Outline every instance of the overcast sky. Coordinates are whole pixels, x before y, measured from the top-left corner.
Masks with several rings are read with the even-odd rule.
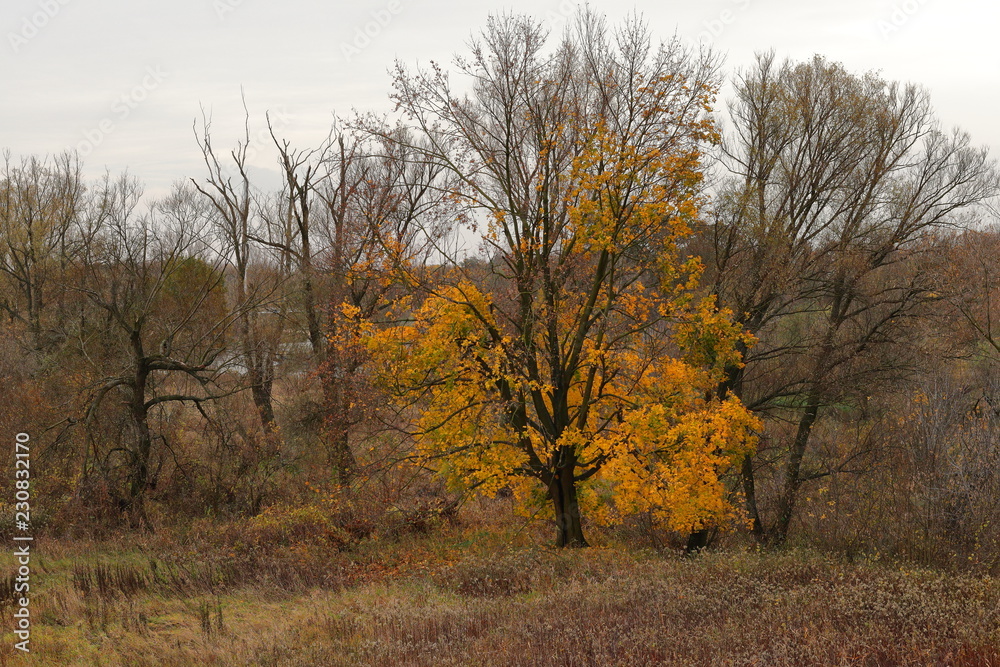
[[[233,146],[243,130],[242,87],[251,116],[251,135],[260,136],[268,109],[280,132],[298,146],[316,145],[329,131],[333,115],[358,110],[389,111],[390,68],[395,58],[409,64],[450,63],[490,14],[506,10],[532,14],[560,31],[573,5],[567,0],[498,2],[446,0],[363,0],[349,3],[314,0],[4,0],[0,6],[0,66],[4,83],[0,99],[0,146],[16,155],[51,154],[75,148],[84,154],[87,175],[128,169],[145,181],[147,194],[165,194],[174,180],[203,174],[192,125],[204,106],[213,118],[213,141],[218,148]],[[919,83],[929,90],[939,118],[946,127],[961,127],[1000,158],[1000,5],[984,0],[850,0],[807,2],[788,0],[617,1],[592,0],[589,5],[616,23],[632,10],[644,15],[656,36],[706,42],[724,56],[727,73],[749,64],[755,52],[773,48],[781,58],[805,59],[818,52],[853,71],[880,70],[885,78]],[[268,170],[273,159],[264,134],[259,140],[255,166]]]

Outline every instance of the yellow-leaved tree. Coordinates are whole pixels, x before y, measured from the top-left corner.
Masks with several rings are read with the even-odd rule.
[[[457,60],[473,91],[458,97],[443,70],[397,72],[395,98],[410,122],[410,136],[424,139],[411,147],[456,176],[452,196],[466,208],[465,220],[485,220],[482,260],[453,261],[423,285],[427,298],[403,312],[397,325],[374,329],[368,341],[384,380],[413,409],[418,456],[455,486],[492,494],[507,486],[526,502],[543,491],[552,505],[559,546],[586,546],[580,510],[590,504],[594,517],[649,511],[677,531],[697,530],[723,521],[733,513],[721,476],[752,447],[757,420],[734,398],[714,394],[727,366],[740,363],[735,344],[750,341],[712,299],[696,290],[701,263],[682,249],[702,204],[701,146],[718,138],[709,114],[716,68],[710,56],[688,52],[676,41],[654,47],[644,25],[633,21],[612,33],[600,18],[584,10],[554,49],[546,47],[547,33],[528,17],[492,18],[467,60]]]

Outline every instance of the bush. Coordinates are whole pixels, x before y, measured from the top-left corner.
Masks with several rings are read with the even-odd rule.
[[[228,525],[224,532],[223,541],[238,554],[274,555],[281,551],[293,551],[298,547],[317,546],[341,550],[347,547],[354,540],[354,536],[337,523],[327,511],[315,505],[292,506],[271,506],[256,516],[236,521]]]

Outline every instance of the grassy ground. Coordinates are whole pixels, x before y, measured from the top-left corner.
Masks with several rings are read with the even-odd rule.
[[[807,552],[760,554],[735,551],[704,554],[694,559],[617,545],[567,552],[538,547],[546,535],[446,525],[426,533],[358,541],[347,549],[336,541],[278,541],[263,550],[259,542],[235,540],[227,530],[207,523],[189,531],[97,543],[40,539],[32,564],[32,653],[28,657],[12,650],[11,606],[3,608],[6,629],[0,659],[2,665],[569,665],[1000,665],[1000,581],[980,576],[951,574],[869,562],[848,564]],[[9,553],[2,561],[3,572],[14,571]]]

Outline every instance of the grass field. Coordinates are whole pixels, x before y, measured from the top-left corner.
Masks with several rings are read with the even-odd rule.
[[[253,531],[204,522],[188,529],[98,542],[39,539],[32,564],[31,656],[14,651],[9,600],[4,607],[3,665],[576,665],[1000,665],[1000,582],[984,575],[947,573],[870,560],[848,563],[806,551],[756,553],[733,548],[685,559],[673,552],[637,548],[606,537],[604,546],[572,551],[543,548],[546,533],[446,524],[425,532],[359,540],[347,546],[331,538],[255,541]],[[3,556],[3,572],[13,572],[10,553]]]

